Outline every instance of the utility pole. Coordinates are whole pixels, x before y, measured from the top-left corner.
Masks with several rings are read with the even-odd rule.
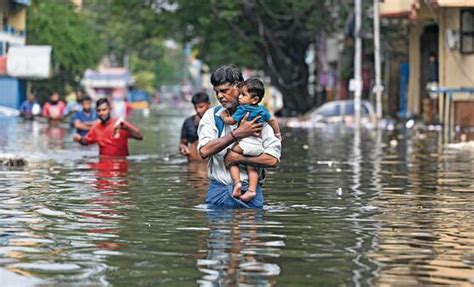
[[[383,89],[381,81],[381,68],[380,45],[380,25],[379,4],[379,0],[373,0],[373,9],[374,13],[373,17],[374,21],[373,26],[374,24],[374,44],[375,66],[375,82],[376,104],[376,110],[377,120],[380,120],[382,117],[382,95]]]
[[[361,71],[362,67],[362,47],[361,30],[362,8],[362,0],[355,0],[355,10],[354,8],[355,16],[355,28],[354,32],[355,40],[354,70],[355,90],[354,99],[354,103],[355,121],[357,126],[360,126],[361,107],[362,83]]]

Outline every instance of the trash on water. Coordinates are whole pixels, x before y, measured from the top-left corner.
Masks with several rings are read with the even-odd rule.
[[[309,149],[309,145],[306,144],[301,147],[305,150],[308,150]]]
[[[409,129],[413,128],[414,124],[415,126],[415,121],[412,119],[411,119],[407,121],[405,125],[406,128]]]
[[[343,188],[339,187],[336,192],[336,193],[338,196],[342,196],[342,189]]]
[[[394,139],[390,140],[390,146],[392,147],[396,147],[398,145],[398,141]]]

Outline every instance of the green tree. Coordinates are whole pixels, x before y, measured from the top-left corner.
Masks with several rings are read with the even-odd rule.
[[[127,65],[136,78],[140,78],[140,85],[146,82],[146,89],[150,91],[150,73],[154,73],[153,82],[154,87],[165,84],[176,84],[182,79],[185,62],[182,46],[175,49],[165,47],[164,43],[168,36],[165,20],[170,19],[153,8],[152,1],[102,0],[91,0],[85,2],[84,9],[91,19],[96,23],[95,28],[97,34],[105,45],[107,58],[111,61],[111,65],[122,66]],[[124,59],[128,59],[127,64]]]
[[[213,69],[222,64],[232,63],[239,66],[263,70],[272,79],[272,83],[280,89],[284,95],[285,106],[289,111],[301,113],[311,108],[313,101],[309,98],[307,89],[308,81],[308,68],[305,62],[306,52],[309,45],[316,42],[320,33],[330,33],[341,28],[346,20],[347,11],[350,7],[347,0],[214,0],[205,1],[185,0],[138,0],[134,1],[120,0],[90,0],[88,9],[96,15],[96,27],[101,27],[102,42],[107,43],[107,54],[112,55],[120,63],[125,55],[134,55],[141,69],[147,69],[156,73],[165,67],[178,72],[182,71],[174,61],[175,66],[170,65],[166,50],[155,49],[150,53],[150,47],[157,47],[155,41],[162,42],[169,38],[179,41],[182,45],[191,43],[201,59]],[[132,66],[132,71],[137,71],[137,66]],[[143,67],[142,63],[147,63],[149,68]],[[156,78],[157,84],[162,76]]]
[[[308,95],[307,87],[308,83],[308,68],[305,62],[306,52],[309,45],[316,42],[319,35],[324,32],[331,32],[341,27],[345,20],[347,6],[338,6],[339,2],[343,4],[344,0],[325,1],[303,0],[213,0],[207,1],[177,0],[177,9],[168,12],[172,17],[174,30],[169,30],[175,35],[181,35],[184,41],[193,41],[200,52],[200,57],[213,68],[221,64],[230,63],[263,70],[272,79],[272,83],[280,89],[284,96],[285,106],[289,111],[301,113],[312,107],[312,101]],[[156,3],[161,1],[150,1]]]
[[[32,81],[32,90],[43,98],[54,90],[63,92],[68,89],[73,89],[78,87],[83,74],[86,69],[95,67],[103,54],[103,50],[99,39],[93,31],[93,24],[80,11],[76,11],[75,7],[68,1],[44,0],[34,0],[28,9],[27,26],[28,35],[27,38],[27,43],[33,45],[51,45],[53,48],[53,74],[50,80],[36,81]]]

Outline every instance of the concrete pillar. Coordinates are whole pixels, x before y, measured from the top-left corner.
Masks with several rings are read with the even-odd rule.
[[[417,23],[412,23],[409,28],[409,58],[410,74],[409,78],[408,99],[408,111],[413,114],[418,116],[420,113],[420,56],[420,38],[422,31],[422,26]]]

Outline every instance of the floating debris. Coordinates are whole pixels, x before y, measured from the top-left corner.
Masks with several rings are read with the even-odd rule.
[[[22,167],[27,165],[27,161],[23,158],[17,157],[13,157],[9,158],[0,158],[0,161],[2,165],[12,167]]]
[[[414,124],[415,126],[415,121],[412,119],[411,119],[407,121],[405,125],[406,128],[409,129],[413,128]]]

